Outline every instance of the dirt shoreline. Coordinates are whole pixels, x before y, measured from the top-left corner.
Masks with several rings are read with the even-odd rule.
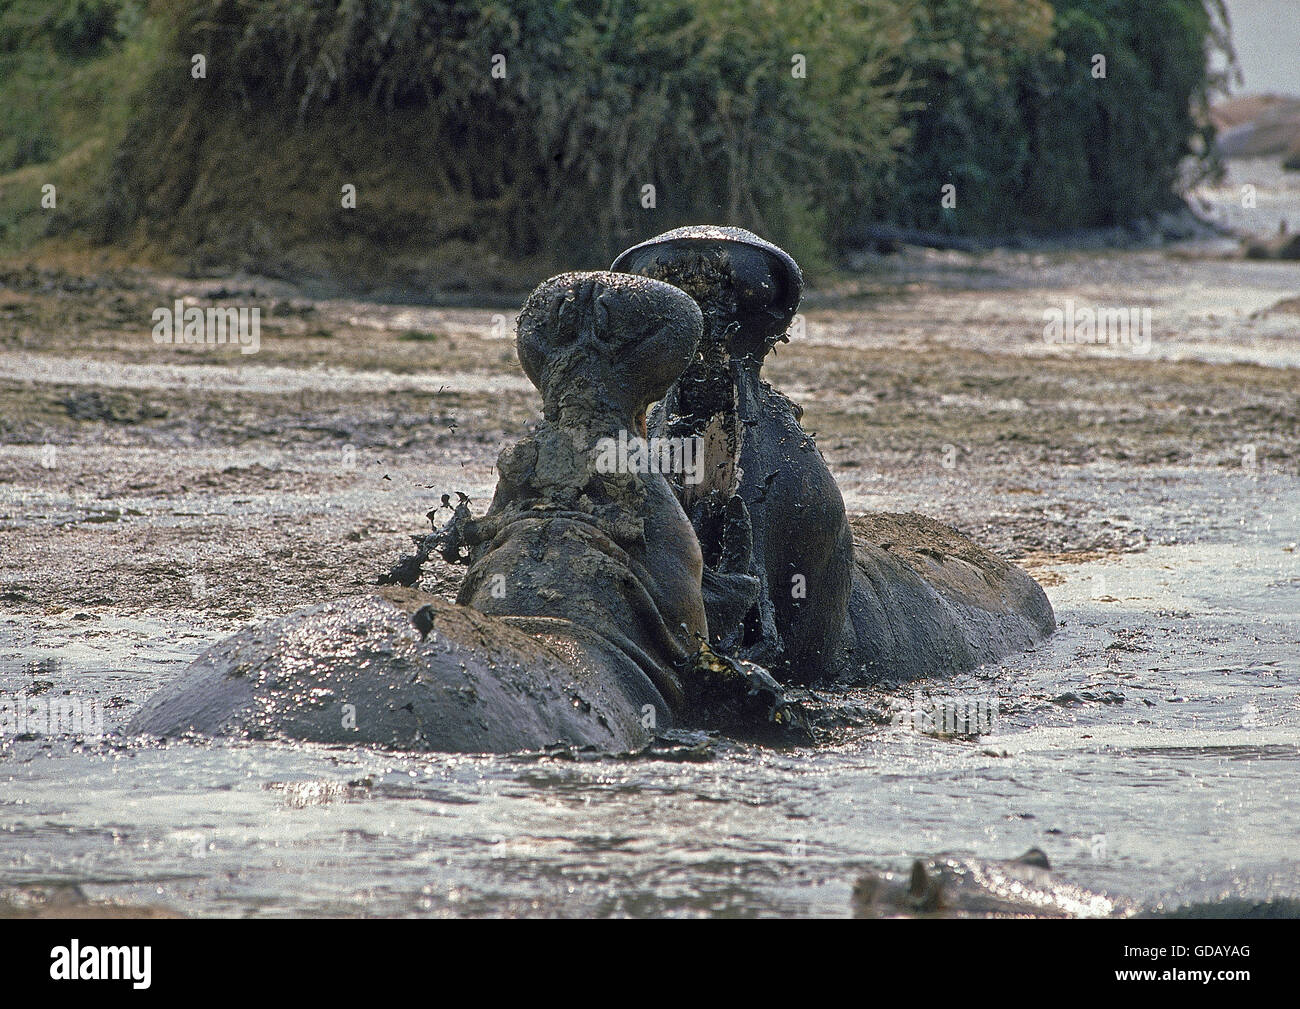
[[[13,613],[136,613],[199,609],[222,622],[282,612],[307,602],[363,591],[404,550],[442,495],[464,490],[484,509],[492,491],[496,454],[538,418],[538,403],[513,356],[513,314],[490,308],[435,309],[303,298],[279,283],[246,278],[196,286],[182,278],[118,269],[89,274],[12,262],[0,264],[0,523],[7,544],[0,565],[0,600]],[[1093,255],[1073,253],[918,253],[881,260],[845,289],[815,298],[792,342],[779,347],[764,374],[802,405],[851,511],[920,509],[1033,568],[1055,560],[1127,552],[1170,537],[1134,518],[1135,504],[1167,501],[1169,470],[1211,477],[1243,470],[1293,476],[1300,472],[1300,279],[1287,264],[1194,258],[1149,250]],[[261,348],[160,346],[150,338],[151,311],[186,293],[199,305],[262,305]],[[1154,319],[1150,353],[1119,346],[1050,345],[1043,340],[1043,313],[1068,299],[1083,304],[1151,307]],[[425,586],[449,593],[458,573],[441,568]],[[1117,477],[1130,487],[1121,500],[1099,488]]]
[[[801,403],[851,512],[916,510],[949,523],[1039,576],[1058,612],[1058,633],[1034,650],[924,688],[930,695],[992,700],[999,712],[998,736],[963,744],[890,729],[902,689],[823,691],[812,708],[833,741],[781,758],[722,741],[697,763],[650,759],[625,764],[469,759],[277,745],[136,746],[114,735],[136,706],[210,643],[250,621],[365,590],[403,553],[443,494],[465,491],[485,510],[498,451],[537,421],[538,401],[514,360],[511,312],[313,300],[254,277],[205,284],[169,275],[0,263],[0,693],[38,699],[72,696],[101,704],[109,736],[97,743],[24,736],[3,741],[15,845],[6,886],[78,884],[95,907],[159,906],[198,915],[695,913],[701,908],[777,914],[846,914],[853,879],[905,852],[997,858],[1038,845],[1078,884],[1150,903],[1296,893],[1288,779],[1295,761],[1296,502],[1300,500],[1300,277],[1290,265],[1217,258],[1211,249],[1108,253],[908,253],[879,260],[808,303],[799,332],[770,359],[769,378]],[[154,345],[149,313],[181,296],[265,308],[259,352]],[[1151,308],[1150,350],[1047,343],[1043,315],[1065,304]],[[423,587],[450,596],[461,572],[432,562]],[[10,911],[38,912],[39,896],[9,894]],[[780,862],[796,839],[808,854]]]

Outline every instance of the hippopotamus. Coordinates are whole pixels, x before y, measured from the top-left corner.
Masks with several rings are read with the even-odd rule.
[[[1300,232],[1288,233],[1287,221],[1280,221],[1278,232],[1270,238],[1250,237],[1242,240],[1243,256],[1248,259],[1293,261],[1300,260]]]
[[[713,642],[763,666],[782,682],[907,680],[968,669],[1025,648],[1054,631],[1054,615],[1044,592],[1029,576],[948,527],[919,515],[871,514],[850,523],[839,488],[813,439],[801,426],[802,408],[762,379],[760,370],[768,353],[783,339],[801,301],[803,279],[797,263],[783,250],[748,231],[734,227],[692,226],[673,230],[621,252],[610,269],[668,282],[690,294],[701,307],[704,329],[697,353],[649,416],[650,430],[665,435],[700,439],[706,478],[693,486],[674,473],[673,485],[700,541],[705,561],[704,592]]]
[[[1208,901],[1167,900],[1145,906],[1127,897],[1096,892],[1057,878],[1046,853],[1033,847],[1020,856],[1009,860],[987,860],[954,856],[914,859],[908,872],[869,871],[858,878],[851,895],[852,914],[857,918],[909,917],[922,918],[1086,918],[1265,919],[1300,917],[1300,901],[1289,897],[1220,896]]]
[[[914,860],[908,873],[870,872],[859,877],[852,894],[853,916],[859,918],[906,917],[979,918],[1033,917],[1038,918],[1059,918],[1132,917],[1138,909],[1123,898],[1112,898],[1054,879],[1047,855],[1034,847],[1017,858],[1005,861],[984,861],[951,857]]]
[[[560,744],[617,752],[640,749],[658,732],[682,723],[756,731],[800,729],[798,713],[765,670],[711,648],[701,586],[703,562],[698,539],[661,473],[598,468],[598,449],[605,440],[645,429],[645,414],[693,357],[703,326],[696,302],[671,285],[622,273],[571,273],[552,278],[531,293],[517,320],[517,352],[526,375],[542,394],[543,418],[534,433],[500,452],[496,493],[485,515],[475,521],[461,508],[453,539],[469,566],[455,603],[398,586],[314,606],[235,634],[209,648],[176,680],[149,697],[127,730],[165,737],[187,734],[370,744],[398,749],[473,752],[534,750]]]

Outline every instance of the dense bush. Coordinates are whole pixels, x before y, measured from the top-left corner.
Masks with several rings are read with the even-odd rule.
[[[196,115],[271,118],[286,131],[310,131],[336,113],[369,117],[377,134],[420,123],[426,145],[424,175],[431,192],[460,194],[477,207],[473,240],[514,254],[582,250],[601,258],[637,237],[690,220],[738,221],[792,243],[813,257],[842,221],[879,199],[901,137],[893,88],[880,77],[906,26],[893,1],[809,0],[792,8],[776,0],[467,0],[266,0],[260,3],[206,0],[174,6],[178,27],[174,61],[152,95],[141,126],[123,149],[107,231],[127,225],[160,188],[173,193],[173,205],[153,208],[165,217],[184,212],[189,193],[162,175],[176,171],[176,156],[205,158]],[[159,161],[158,137],[175,144],[179,119],[197,146]],[[205,53],[210,70],[206,81],[190,82],[187,72],[192,53]],[[321,171],[333,155],[364,162],[366,151],[321,151]],[[505,79],[491,77],[493,54],[505,55]],[[806,79],[791,74],[795,53],[807,57]],[[655,212],[641,206],[645,185],[655,186]],[[275,151],[262,150],[269,172],[278,170]],[[435,221],[425,238],[438,239]]]
[[[1211,152],[1207,99],[1216,82],[1207,75],[1207,55],[1214,48],[1230,55],[1221,0],[987,0],[924,0],[914,10],[912,40],[899,57],[918,83],[910,95],[917,102],[903,119],[912,137],[900,160],[896,223],[935,230],[999,234],[1126,223],[1176,206],[1180,168],[1187,157]],[[957,187],[957,209],[942,209],[939,188],[950,181]],[[1105,56],[1105,78],[1093,77],[1093,56]]]
[[[100,53],[105,45],[122,41],[122,36],[117,24],[122,11],[121,0],[66,0],[62,8],[55,11],[51,34],[55,50],[60,54],[75,59],[84,59]]]
[[[119,22],[139,14],[135,4],[126,5],[120,0],[0,0],[0,173],[54,160],[85,140],[87,121],[93,121],[102,102],[122,100],[112,93],[117,82],[88,61],[116,50],[124,37]],[[87,101],[84,86],[92,75],[100,94]]]
[[[164,68],[147,88],[115,160],[98,217],[98,237],[113,241],[140,234],[199,263],[279,264],[291,274],[306,248],[327,273],[330,259],[414,261],[443,249],[452,260],[531,258],[593,266],[631,241],[686,221],[726,221],[764,232],[813,266],[868,221],[980,235],[1122,223],[1173,207],[1186,155],[1208,151],[1206,52],[1227,45],[1220,0],[803,0],[245,0],[153,0],[174,31]],[[339,211],[339,182],[358,183],[359,210]],[[940,207],[940,187],[951,181],[958,190],[955,210]],[[189,75],[195,52],[207,57],[206,79]],[[1107,58],[1104,80],[1090,73],[1097,52]],[[491,75],[494,53],[505,56],[505,78]],[[807,61],[806,78],[790,73],[797,53]],[[655,186],[655,209],[641,205],[645,185]]]

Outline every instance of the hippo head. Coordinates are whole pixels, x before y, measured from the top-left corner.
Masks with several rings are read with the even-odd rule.
[[[784,251],[747,230],[732,227],[692,226],[672,230],[622,252],[612,264],[611,270],[662,280],[686,291],[701,305],[706,321],[704,340],[719,343],[728,357],[750,358],[759,363],[786,331],[798,306],[802,291],[802,274],[796,262]]]
[[[692,359],[702,331],[702,314],[696,303],[675,286],[626,273],[574,272],[552,278],[533,290],[518,316],[517,353],[528,379],[542,392],[544,416],[551,421],[596,426],[611,422],[620,427],[644,431],[646,406],[660,398]]]

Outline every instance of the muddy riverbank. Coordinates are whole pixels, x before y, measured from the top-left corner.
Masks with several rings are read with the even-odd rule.
[[[90,699],[103,705],[108,741],[84,744],[31,734],[0,738],[0,889],[74,882],[91,896],[203,913],[844,914],[856,870],[942,850],[1000,859],[1037,845],[1074,881],[1149,901],[1297,891],[1294,776],[1300,760],[1300,272],[1291,264],[1225,259],[1223,246],[1109,252],[922,252],[875,259],[807,301],[796,337],[770,357],[766,376],[802,405],[851,512],[922,510],[1018,561],[1043,581],[1063,627],[1043,648],[925,692],[994,699],[1001,721],[987,739],[939,740],[889,725],[900,698],[883,689],[836,698],[831,742],[814,752],[779,753],[714,741],[688,760],[654,753],[636,761],[401,757],[354,750],[220,745],[133,749],[111,736],[138,702],[204,646],[247,621],[364,590],[403,552],[445,493],[488,506],[498,450],[538,420],[538,400],[513,357],[513,311],[311,300],[283,283],[245,276],[200,282],[131,270],[0,263],[0,694]],[[260,348],[161,346],[151,338],[151,313],[182,295],[196,304],[261,308]],[[1048,341],[1046,318],[1077,307],[1149,310],[1148,346]],[[450,596],[460,574],[435,563],[423,587]]]
[[[252,356],[222,347],[158,346],[150,337],[150,311],[171,301],[173,278],[111,273],[92,276],[9,267],[0,296],[0,519],[6,531],[0,591],[10,612],[36,615],[61,607],[134,613],[177,609],[233,619],[279,612],[313,599],[361,590],[399,552],[443,494],[462,490],[486,508],[496,453],[539,417],[537,400],[513,357],[511,313],[296,300],[254,279],[216,289],[196,304],[263,304],[261,350]],[[917,252],[913,280],[894,256],[857,282],[863,293],[817,299],[803,317],[804,332],[770,359],[769,378],[801,403],[851,511],[920,509],[1031,565],[1052,557],[1123,552],[1176,535],[1133,519],[1137,505],[1177,499],[1176,484],[1142,476],[1182,468],[1202,474],[1296,474],[1300,467],[1300,415],[1296,376],[1300,360],[1300,274],[1287,264],[1175,259],[1161,252],[965,256]],[[1079,306],[1151,307],[1151,350],[1045,342],[1043,315],[1069,299]],[[1116,479],[1131,487],[1120,497],[1102,486]]]

